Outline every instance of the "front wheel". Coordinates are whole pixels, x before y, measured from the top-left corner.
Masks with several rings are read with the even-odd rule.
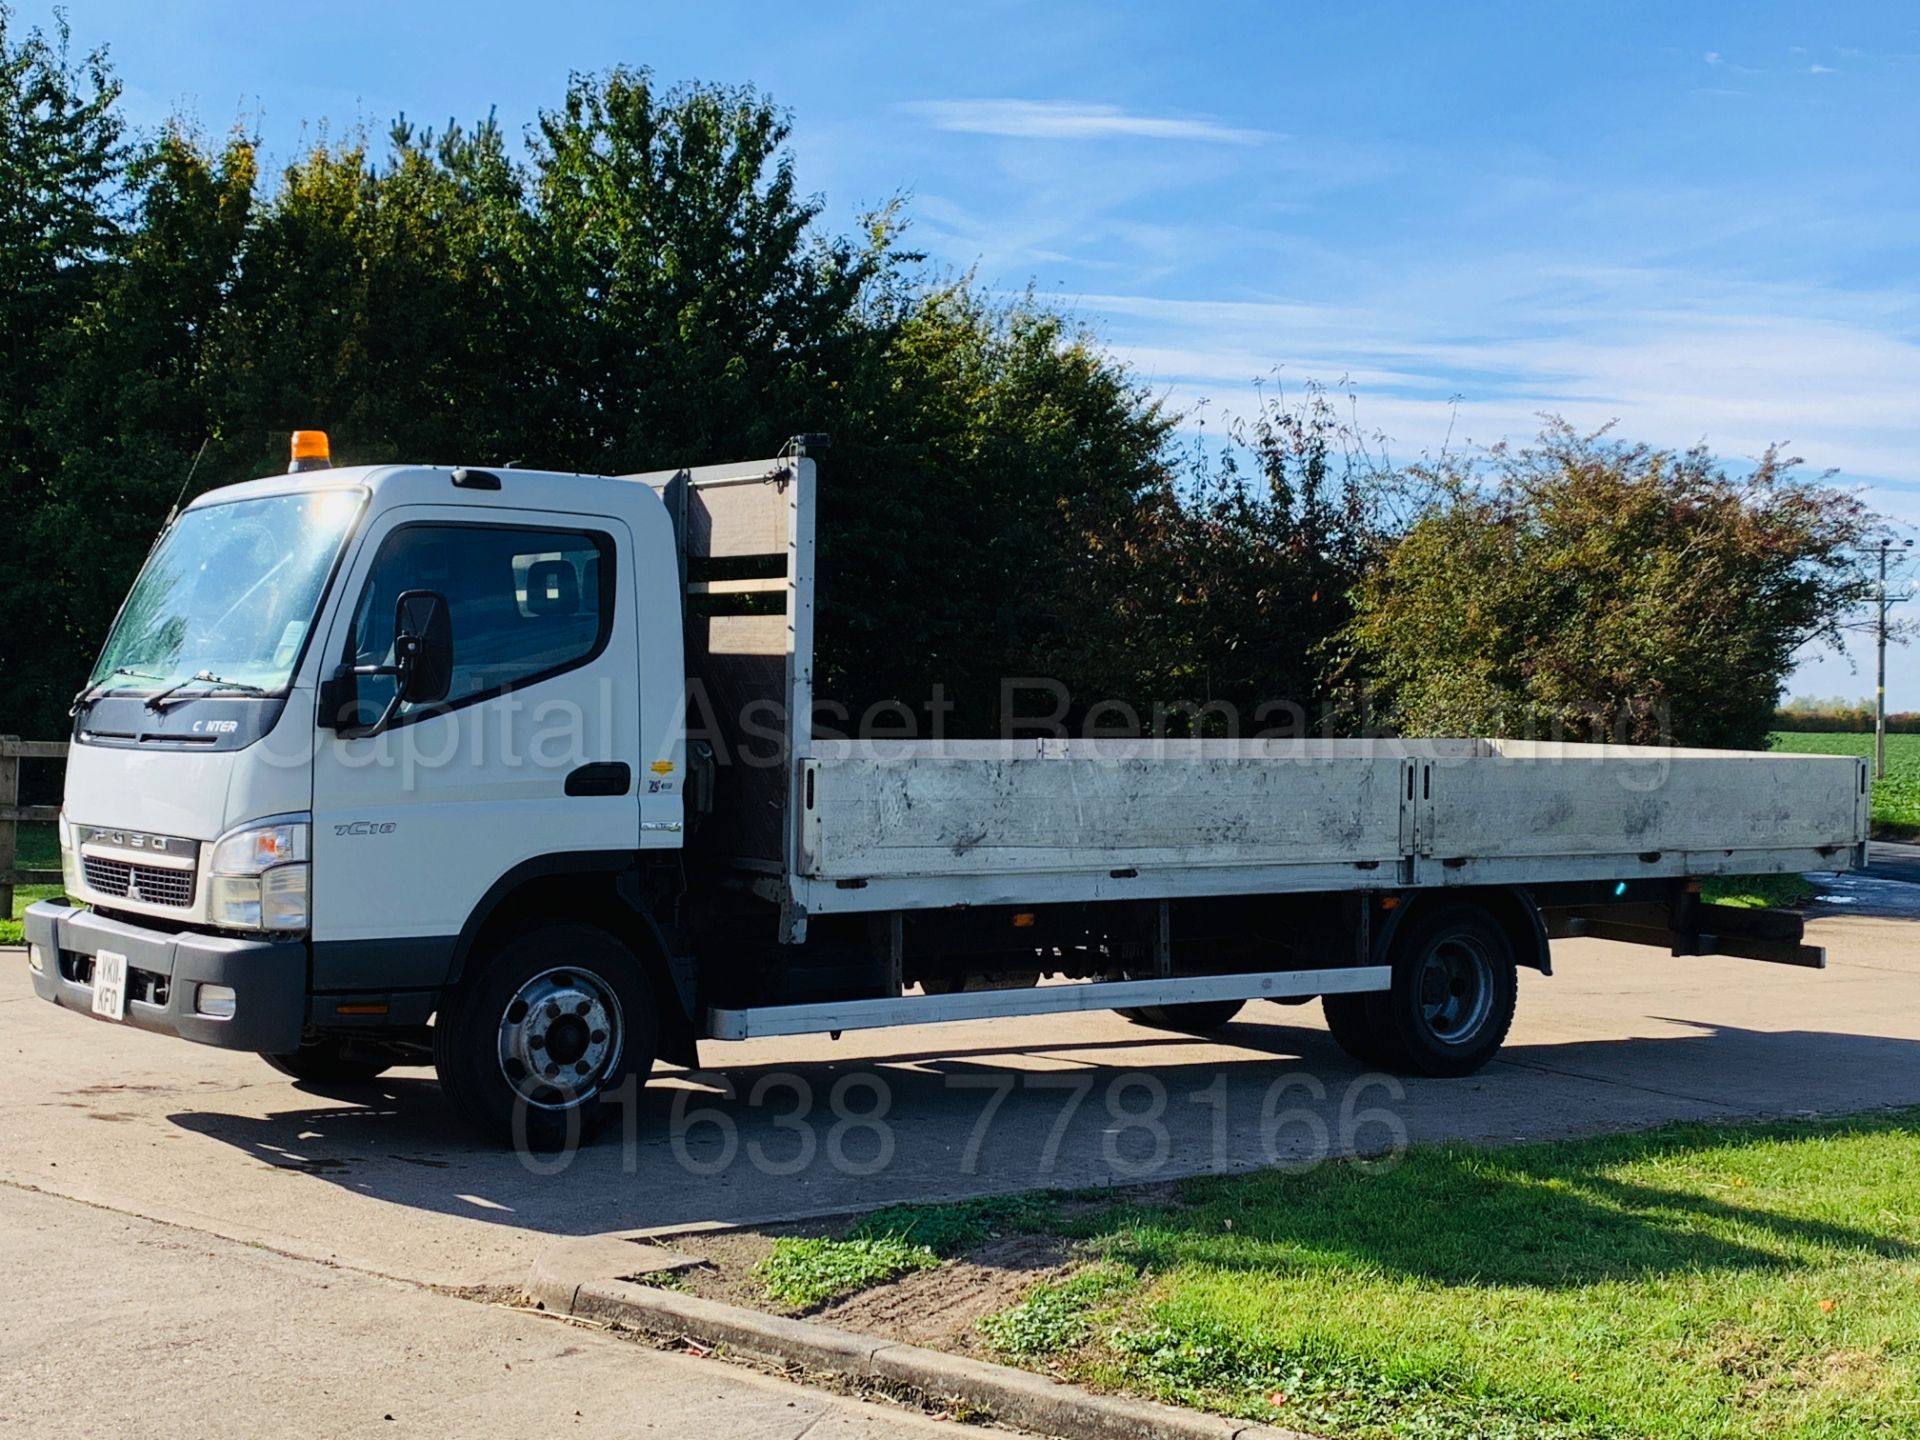
[[[1456,902],[1412,917],[1409,929],[1395,940],[1391,989],[1365,996],[1366,1048],[1374,1050],[1383,1064],[1412,1074],[1441,1077],[1465,1076],[1483,1067],[1502,1046],[1513,1020],[1517,997],[1517,972],[1513,946],[1505,931],[1480,907]]]
[[[383,1060],[363,1058],[353,1053],[348,1040],[335,1035],[305,1041],[295,1051],[276,1054],[261,1052],[260,1058],[274,1069],[299,1081],[320,1085],[348,1085],[370,1083],[392,1067]]]
[[[582,923],[554,923],[528,930],[504,942],[444,1006],[434,1028],[434,1060],[445,1094],[464,1120],[490,1139],[535,1150],[553,1150],[591,1140],[612,1116],[615,1103],[633,1103],[655,1060],[658,1022],[652,991],[636,955],[612,935]]]

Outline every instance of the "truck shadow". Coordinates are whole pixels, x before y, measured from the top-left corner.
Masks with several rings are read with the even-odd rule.
[[[430,1074],[403,1071],[355,1094],[317,1095],[260,1118],[189,1109],[168,1117],[180,1129],[230,1146],[253,1162],[296,1172],[385,1203],[556,1236],[717,1224],[762,1224],[873,1208],[1042,1189],[1108,1192],[1151,1209],[1150,1244],[1167,1264],[1184,1255],[1220,1263],[1214,1175],[1267,1170],[1258,1185],[1298,1200],[1262,1210],[1287,1216],[1259,1263],[1307,1264],[1315,1254],[1358,1254],[1393,1271],[1460,1284],[1569,1286],[1620,1275],[1779,1266],[1807,1245],[1907,1256],[1905,1240],[1772,1211],[1761,1194],[1709,1199],[1614,1174],[1614,1163],[1568,1173],[1552,1146],[1487,1157],[1484,1143],[1618,1132],[1618,1154],[1652,1159],[1690,1142],[1684,1129],[1634,1134],[1664,1122],[1860,1111],[1920,1103],[1920,1041],[1817,1032],[1762,1032],[1704,1025],[1664,1038],[1512,1046],[1488,1071],[1464,1081],[1402,1081],[1360,1069],[1314,1024],[1239,1023],[1209,1044],[1144,1031],[1020,1056],[985,1044],[837,1062],[760,1063],[662,1075],[600,1142],[560,1156],[524,1155],[462,1140]],[[1334,1181],[1279,1172],[1401,1143],[1473,1142],[1393,1166],[1339,1168]],[[1894,1114],[1849,1123],[1908,1132],[1915,1120]]]

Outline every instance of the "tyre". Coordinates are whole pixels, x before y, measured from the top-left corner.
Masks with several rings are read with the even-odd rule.
[[[296,1051],[279,1054],[261,1053],[260,1058],[277,1071],[300,1081],[321,1085],[351,1085],[371,1082],[392,1067],[388,1062],[349,1055],[349,1041],[342,1037],[328,1036],[302,1043]]]
[[[1503,1044],[1513,1019],[1517,997],[1517,971],[1512,943],[1503,929],[1480,907],[1458,903],[1439,906],[1425,915],[1416,912],[1407,931],[1395,939],[1391,989],[1364,996],[1366,1017],[1382,1063],[1415,1075],[1456,1077],[1474,1073],[1488,1062]]]
[[[1153,1028],[1191,1034],[1202,1034],[1216,1030],[1231,1022],[1244,1006],[1245,1000],[1220,1000],[1213,1001],[1125,1008],[1116,1012],[1131,1022]]]
[[[1368,994],[1329,994],[1321,997],[1324,1018],[1334,1040],[1346,1054],[1365,1065],[1379,1066],[1387,1063],[1386,1051],[1374,1033],[1367,1009]]]
[[[633,1103],[656,1058],[658,1020],[652,988],[635,954],[610,933],[580,923],[552,923],[522,932],[479,959],[481,967],[444,1003],[434,1028],[434,1061],[446,1096],[462,1119],[479,1133],[504,1145],[549,1151],[587,1142],[611,1119],[620,1103]]]

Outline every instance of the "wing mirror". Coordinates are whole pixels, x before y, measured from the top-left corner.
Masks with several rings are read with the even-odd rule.
[[[450,689],[453,667],[453,641],[449,611],[444,595],[427,589],[403,592],[397,599],[394,632],[399,699],[410,704],[431,704],[445,699]]]
[[[396,599],[393,649],[394,663],[387,665],[341,666],[321,689],[320,724],[335,729],[345,738],[364,738],[379,734],[391,725],[402,704],[423,705],[444,701],[451,687],[454,655],[450,613],[444,595],[431,590],[409,590]],[[348,718],[356,710],[358,677],[391,676],[396,682],[394,693],[381,715],[369,726],[354,726]]]

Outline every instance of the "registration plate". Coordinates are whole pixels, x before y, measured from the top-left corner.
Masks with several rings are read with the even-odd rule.
[[[92,1010],[94,1014],[117,1021],[123,1020],[126,1012],[128,963],[125,954],[102,951],[95,956],[94,965]]]

